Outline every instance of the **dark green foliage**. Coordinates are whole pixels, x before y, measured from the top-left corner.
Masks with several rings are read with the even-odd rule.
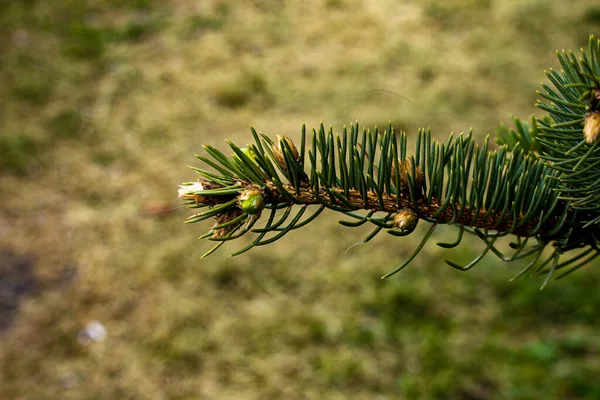
[[[225,25],[229,16],[230,12],[229,8],[226,4],[222,4],[214,13],[208,14],[202,14],[196,15],[191,17],[189,21],[188,26],[189,33],[192,33],[206,31],[217,31],[222,29]]]
[[[104,54],[106,42],[106,37],[105,32],[101,29],[81,23],[74,23],[71,27],[67,36],[69,38],[63,42],[63,46],[65,53],[77,59],[98,59]]]
[[[35,141],[27,135],[21,134],[10,134],[0,135],[0,172],[6,171],[17,174],[21,174],[25,173],[28,167],[32,162],[35,159],[37,148]]]
[[[496,131],[496,143],[500,145],[506,145],[508,149],[512,151],[518,144],[522,149],[531,154],[538,155],[541,153],[541,148],[538,137],[539,135],[537,120],[532,115],[530,124],[524,123],[518,117],[513,117],[515,129],[507,127],[503,124],[500,125]]]
[[[599,255],[596,238],[600,236],[600,188],[596,177],[600,174],[600,151],[596,142],[584,138],[584,122],[589,114],[600,109],[600,41],[591,37],[588,52],[578,59],[571,53],[559,54],[564,72],[549,71],[548,76],[555,88],[544,85],[545,92],[540,95],[551,102],[537,104],[550,115],[542,119],[532,118],[529,125],[515,118],[515,130],[501,126],[498,130],[499,149],[489,150],[487,137],[481,145],[476,144],[471,134],[452,135],[445,141],[436,141],[428,130],[418,131],[414,156],[407,157],[406,133],[396,133],[391,124],[383,131],[361,129],[357,122],[337,135],[322,125],[308,139],[303,126],[299,151],[289,139],[277,136],[277,141],[251,130],[256,143],[243,149],[228,141],[233,153],[230,158],[210,145],[203,146],[212,158],[197,157],[217,172],[194,168],[201,175],[200,184],[181,185],[180,194],[190,208],[209,208],[189,218],[187,223],[217,217],[217,225],[201,237],[219,242],[206,256],[224,243],[250,232],[259,234],[250,244],[235,254],[240,254],[254,247],[274,242],[290,231],[310,223],[325,207],[351,217],[339,223],[349,227],[372,223],[375,229],[363,241],[369,241],[383,230],[394,236],[406,236],[414,231],[414,223],[406,230],[405,209],[431,224],[414,253],[403,264],[384,276],[388,277],[405,267],[421,250],[439,224],[455,225],[459,228],[457,240],[450,243],[438,243],[439,247],[450,248],[459,245],[465,232],[475,235],[486,244],[483,253],[464,266],[446,260],[449,265],[460,270],[469,270],[490,251],[504,261],[526,259],[527,264],[520,274],[546,275],[545,285],[551,278],[564,276],[586,264]],[[263,197],[268,219],[263,228],[253,228],[258,218],[242,210],[240,199],[250,191]],[[510,244],[512,254],[505,255],[495,242],[509,234],[516,238]],[[543,252],[549,244],[553,249],[549,256]],[[307,208],[312,205],[319,205],[312,214]],[[585,250],[571,254],[574,249]]]
[[[600,109],[600,97],[596,91],[600,89],[600,45],[597,40],[590,39],[589,50],[578,59],[572,52],[564,52],[557,54],[563,69],[559,72],[550,69],[546,75],[554,85],[554,89],[544,84],[544,92],[540,92],[540,96],[551,103],[539,101],[538,106],[549,113],[550,120],[539,120],[540,140],[544,158],[552,168],[560,173],[559,184],[562,198],[571,202],[571,207],[579,212],[578,218],[581,222],[585,222],[584,227],[597,225],[600,221],[600,188],[597,177],[600,172],[600,149],[597,141],[590,144],[584,136],[584,126],[586,114]]]
[[[224,84],[215,94],[215,101],[221,106],[233,109],[242,107],[252,102],[261,105],[268,105],[272,100],[269,94],[266,80],[261,74],[247,71],[243,71],[233,80]]]
[[[165,25],[164,21],[157,17],[146,17],[142,18],[134,18],[122,27],[111,30],[107,37],[112,41],[138,42],[151,36],[161,30]]]
[[[587,9],[585,13],[585,17],[584,17],[587,22],[596,23],[600,23],[600,6],[592,6]]]
[[[54,82],[41,74],[37,73],[29,73],[25,79],[25,77],[21,77],[15,82],[12,85],[11,91],[13,96],[22,101],[35,106],[43,106],[50,100],[54,87]]]
[[[65,110],[58,113],[49,120],[47,125],[49,129],[55,137],[66,138],[76,137],[80,135],[83,123],[83,119],[80,113],[76,110]]]

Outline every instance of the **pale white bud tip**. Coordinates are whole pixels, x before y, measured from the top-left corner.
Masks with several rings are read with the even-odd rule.
[[[185,195],[194,194],[205,190],[203,185],[199,182],[195,182],[195,183],[180,185],[178,191],[178,197],[184,197]]]

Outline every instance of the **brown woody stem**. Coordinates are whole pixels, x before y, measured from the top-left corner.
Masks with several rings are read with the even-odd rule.
[[[382,193],[383,207],[382,209],[379,198],[376,192],[372,191],[367,192],[367,201],[364,200],[360,191],[352,188],[347,195],[342,188],[333,187],[328,189],[340,194],[357,210],[369,210],[396,213],[405,208],[413,209],[419,218],[446,224],[452,223],[487,230],[501,232],[509,232],[514,235],[523,237],[534,236],[549,231],[556,221],[556,217],[549,219],[542,228],[532,235],[531,233],[539,222],[539,218],[534,218],[513,231],[515,221],[512,216],[505,215],[502,222],[498,224],[497,222],[501,216],[499,212],[495,212],[488,215],[485,209],[476,210],[466,207],[461,211],[461,206],[456,204],[456,211],[459,215],[455,218],[455,212],[451,206],[438,215],[434,216],[442,205],[438,199],[433,198],[429,204],[420,197],[416,206],[411,202],[408,193],[401,192],[397,195]],[[298,192],[291,184],[282,186],[304,205],[319,205],[323,202],[316,196],[312,187],[303,185]],[[281,203],[290,202],[283,196],[272,182],[268,181],[265,186],[273,197],[274,202]],[[332,205],[339,204],[338,200],[331,198],[323,187],[319,192],[319,197],[330,201]],[[519,225],[518,219],[515,224]]]

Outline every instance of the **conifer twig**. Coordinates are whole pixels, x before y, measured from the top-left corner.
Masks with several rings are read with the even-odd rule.
[[[459,227],[458,238],[452,243],[438,243],[439,247],[448,248],[459,246],[465,232],[473,234],[486,244],[483,253],[465,266],[447,261],[454,268],[468,270],[478,263],[489,250],[504,261],[534,258],[520,274],[546,274],[544,285],[553,277],[560,278],[590,262],[600,253],[597,239],[600,235],[600,149],[600,41],[590,36],[589,49],[579,58],[566,51],[558,54],[563,70],[546,72],[554,87],[543,85],[544,91],[538,94],[549,103],[538,101],[538,106],[549,114],[541,119],[532,118],[529,123],[514,118],[515,129],[500,126],[497,132],[498,149],[489,150],[487,138],[477,145],[471,134],[452,135],[445,141],[435,140],[427,129],[418,131],[414,155],[407,156],[406,133],[394,131],[391,124],[383,131],[362,129],[355,123],[336,134],[322,125],[307,138],[306,127],[302,127],[299,151],[290,138],[279,136],[274,140],[252,129],[254,144],[242,148],[228,141],[232,154],[228,156],[210,145],[203,146],[210,157],[196,156],[212,170],[193,167],[201,179],[180,186],[179,196],[188,207],[201,209],[200,213],[190,216],[186,222],[195,222],[216,217],[215,225],[202,237],[218,243],[206,255],[210,254],[224,243],[250,233],[257,234],[253,241],[234,255],[240,254],[254,247],[272,243],[291,231],[310,224],[326,207],[350,218],[339,223],[351,227],[371,223],[375,228],[365,239],[365,243],[383,231],[395,236],[411,235],[420,219],[432,224],[414,254],[402,265],[383,277],[388,277],[406,266],[422,248],[440,223]],[[498,237],[515,236],[514,254],[507,256],[494,245]],[[549,244],[554,248],[552,256],[537,267],[536,262]],[[254,227],[263,212],[268,212],[268,220],[261,228]],[[588,249],[562,262],[560,257],[577,249]],[[530,237],[537,243],[528,245]]]

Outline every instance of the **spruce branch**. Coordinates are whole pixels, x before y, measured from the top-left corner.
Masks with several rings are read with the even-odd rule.
[[[441,248],[452,248],[461,245],[464,231],[484,241],[485,250],[471,262],[463,266],[447,260],[448,265],[461,270],[471,269],[490,251],[505,262],[530,259],[519,275],[546,275],[544,286],[551,278],[560,278],[582,267],[599,256],[600,219],[600,145],[600,41],[591,36],[588,49],[578,58],[570,52],[557,53],[563,70],[545,72],[553,87],[544,84],[537,106],[549,114],[540,119],[532,117],[529,124],[514,117],[514,129],[501,126],[497,131],[497,149],[490,149],[488,136],[478,145],[471,134],[451,135],[445,142],[434,139],[429,130],[418,130],[414,155],[407,156],[406,132],[396,132],[390,124],[385,130],[361,128],[357,122],[336,134],[322,125],[309,134],[303,125],[298,149],[291,139],[278,135],[275,140],[251,130],[255,142],[243,148],[227,141],[232,153],[228,156],[209,144],[203,146],[209,157],[196,155],[211,170],[192,167],[200,176],[199,181],[180,184],[179,196],[187,207],[202,210],[187,219],[188,224],[214,218],[216,223],[202,238],[218,243],[202,257],[213,252],[224,243],[251,233],[255,234],[250,244],[231,255],[239,255],[254,247],[273,243],[289,232],[309,224],[327,208],[346,216],[339,223],[349,228],[372,223],[374,230],[364,239],[366,243],[382,231],[394,236],[410,236],[420,220],[431,224],[414,253],[401,265],[383,277],[392,276],[411,262],[441,223],[458,227],[457,239],[450,243],[437,243]],[[497,238],[511,235],[513,254],[506,255],[495,245]],[[269,215],[262,227],[255,227],[263,212]],[[544,259],[543,252],[549,245],[552,249],[550,256]]]

